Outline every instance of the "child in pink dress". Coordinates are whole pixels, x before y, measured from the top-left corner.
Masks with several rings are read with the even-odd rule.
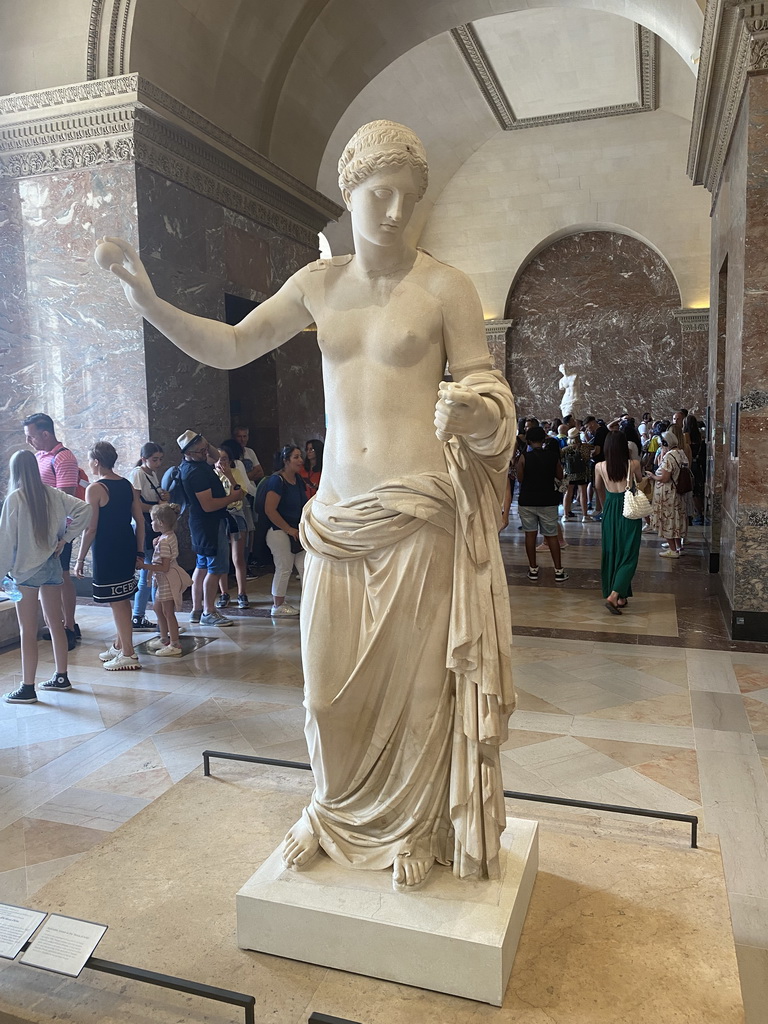
[[[153,603],[161,636],[149,642],[148,647],[159,657],[183,655],[179,640],[179,629],[175,612],[181,610],[183,593],[191,584],[191,578],[177,562],[178,554],[178,541],[175,534],[175,527],[181,508],[176,504],[162,503],[152,507],[150,514],[153,528],[160,535],[155,539],[152,564],[144,566],[152,573],[153,585]]]

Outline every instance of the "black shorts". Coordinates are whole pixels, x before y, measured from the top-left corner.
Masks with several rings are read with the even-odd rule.
[[[61,552],[59,557],[61,566],[63,572],[68,573],[70,570],[73,543],[71,542],[66,543]]]

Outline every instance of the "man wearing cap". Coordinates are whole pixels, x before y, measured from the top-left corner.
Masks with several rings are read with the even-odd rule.
[[[201,433],[189,429],[176,439],[184,457],[179,468],[182,482],[189,506],[189,525],[192,545],[196,555],[196,565],[193,575],[192,598],[193,608],[190,614],[190,622],[223,627],[233,625],[233,620],[222,615],[216,610],[214,604],[220,577],[227,576],[229,567],[229,543],[225,527],[226,507],[233,499],[226,491],[208,459],[211,447]],[[239,491],[239,485],[235,483],[232,490]]]

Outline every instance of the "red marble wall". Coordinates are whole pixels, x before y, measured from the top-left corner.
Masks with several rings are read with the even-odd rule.
[[[668,265],[647,245],[629,236],[612,232],[582,232],[558,240],[531,260],[518,277],[508,302],[505,316],[514,322],[507,334],[507,376],[515,396],[518,413],[550,418],[559,414],[561,393],[557,386],[560,362],[579,375],[584,398],[581,412],[608,419],[626,410],[638,417],[647,410],[660,417],[682,406],[703,414],[706,404],[706,336],[701,332],[683,334],[673,312],[680,307],[679,291]]]
[[[714,492],[713,511],[720,514],[720,569],[723,594],[732,612],[733,636],[768,640],[768,486],[764,472],[768,455],[768,250],[768,76],[749,76],[714,206],[712,232],[713,311],[710,335],[710,406],[722,408],[723,418],[714,425],[715,442],[710,473]],[[738,453],[733,458],[730,448],[731,406],[739,402]],[[711,540],[717,543],[716,527]],[[720,270],[727,264],[727,275]]]

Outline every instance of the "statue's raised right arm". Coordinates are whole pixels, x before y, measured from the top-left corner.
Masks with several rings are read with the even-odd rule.
[[[120,281],[131,306],[190,357],[208,365],[223,369],[237,368],[275,349],[310,325],[313,319],[305,305],[303,292],[296,280],[303,271],[289,279],[276,294],[265,300],[235,326],[184,312],[157,296],[142,261],[133,247],[124,239],[108,237],[101,242],[117,246],[123,252],[123,263],[110,263],[109,269]]]

